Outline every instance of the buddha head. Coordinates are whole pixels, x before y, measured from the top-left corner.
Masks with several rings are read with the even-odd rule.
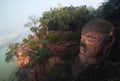
[[[84,26],[83,27],[81,33],[80,48],[80,52],[79,56],[81,61],[85,63],[92,64],[96,63],[101,62],[106,59],[109,54],[110,48],[114,42],[115,37],[114,36],[113,25],[109,22],[103,19],[95,19],[89,22]]]

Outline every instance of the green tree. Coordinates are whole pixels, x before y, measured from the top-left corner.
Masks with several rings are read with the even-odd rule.
[[[25,24],[23,25],[26,27],[30,27],[30,30],[36,34],[38,32],[40,21],[39,23],[39,18],[38,18],[35,16],[29,16],[28,19],[29,17],[29,21]]]
[[[41,25],[44,30],[46,36],[48,33],[48,25],[49,19],[46,19],[40,18]]]
[[[50,56],[50,52],[48,48],[44,45],[41,49],[39,49],[37,54],[38,60],[37,58],[38,64],[43,64],[47,61]]]
[[[80,29],[85,23],[91,19],[92,19],[92,17],[89,10],[88,10],[86,6],[75,7],[71,6],[69,7],[64,7],[60,9],[56,8],[54,8],[52,9],[51,7],[50,11],[44,12],[43,15],[40,20],[41,20],[41,25],[44,27],[48,27],[48,30],[52,30],[63,31],[69,31],[69,30],[71,31]]]
[[[24,38],[23,41],[23,43],[27,43],[28,41],[28,39]]]
[[[14,60],[14,56],[18,55],[17,54],[17,48],[18,48],[20,44],[16,43],[14,44],[10,44],[8,49],[5,55],[6,55],[5,61],[8,63],[9,62]]]
[[[30,35],[32,34],[28,35],[28,40],[32,39],[32,35]]]

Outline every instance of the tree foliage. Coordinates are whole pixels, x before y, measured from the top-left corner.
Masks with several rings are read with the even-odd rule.
[[[17,47],[20,45],[17,43],[13,44],[10,44],[8,49],[6,55],[5,61],[8,63],[13,60],[14,60],[14,56],[17,55]]]
[[[56,8],[52,9],[49,10],[51,11],[47,11],[43,13],[43,15],[40,20],[41,21],[41,25],[44,27],[48,27],[49,30],[62,31],[71,31],[81,29],[82,26],[93,17],[91,16],[90,12],[86,6],[75,7],[71,6],[69,7],[64,7],[60,9]]]
[[[35,33],[37,33],[37,31],[39,27],[40,21],[39,23],[39,18],[37,18],[37,17],[32,15],[32,16],[27,17],[29,18],[29,20],[25,25],[24,23],[24,27],[30,27],[30,30]]]
[[[40,64],[44,64],[48,59],[50,57],[50,53],[49,49],[45,46],[42,47],[42,48],[38,50],[38,55],[37,53],[38,57],[37,62]]]
[[[37,41],[35,40],[29,40],[27,44],[29,45],[27,46],[31,49],[35,49],[34,50],[38,49],[40,43],[41,45],[41,43],[38,39]]]
[[[95,17],[100,17],[110,21],[116,26],[120,26],[120,24],[118,23],[120,20],[120,14],[119,16],[120,12],[120,1],[118,0],[108,0],[105,2],[97,9],[95,14],[98,15]]]

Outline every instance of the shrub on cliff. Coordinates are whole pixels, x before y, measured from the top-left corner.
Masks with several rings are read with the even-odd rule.
[[[50,56],[50,52],[49,49],[45,46],[44,46],[40,49],[39,49],[37,54],[38,60],[38,64],[42,64],[46,62]]]
[[[80,39],[80,32],[49,32],[47,36],[46,37],[46,41],[49,43],[53,43],[65,40],[66,41],[77,41],[75,40],[79,41]]]

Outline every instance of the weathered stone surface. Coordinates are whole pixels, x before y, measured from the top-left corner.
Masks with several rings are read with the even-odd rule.
[[[80,42],[74,42],[60,41],[62,42],[58,42],[54,44],[48,44],[47,46],[50,50],[50,54],[51,54],[49,59],[48,60],[48,61],[41,65],[38,64],[34,66],[33,65],[31,69],[28,64],[29,64],[34,60],[30,60],[32,59],[28,56],[22,56],[22,54],[25,49],[26,52],[26,50],[30,51],[31,55],[33,53],[34,55],[34,51],[30,49],[29,49],[27,45],[24,45],[19,48],[18,47],[17,53],[18,51],[17,56],[17,60],[19,68],[18,72],[16,74],[18,81],[41,81],[41,79],[42,79],[49,68],[57,64],[62,64],[66,62],[68,63],[73,57],[71,57],[71,52],[69,51],[74,50],[70,48],[75,45],[79,45],[78,43]],[[41,47],[43,46],[39,45],[40,48],[43,48]]]

